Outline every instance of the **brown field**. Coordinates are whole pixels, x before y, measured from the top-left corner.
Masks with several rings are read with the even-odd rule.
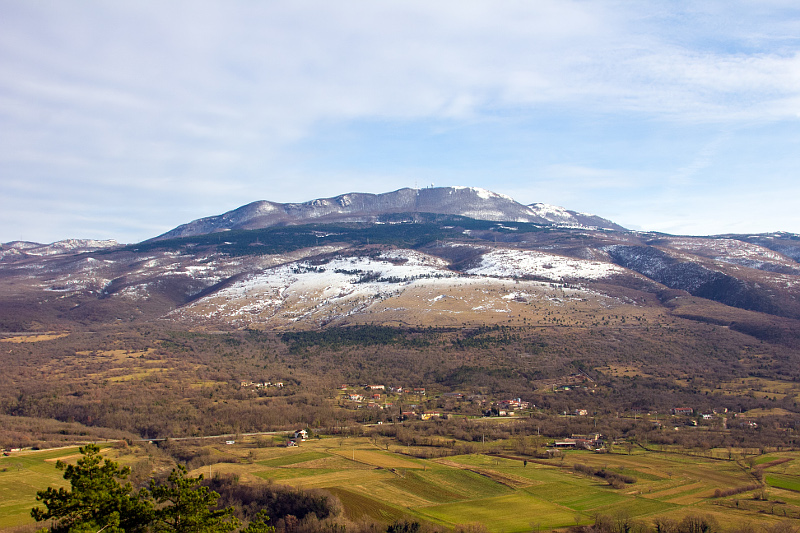
[[[0,342],[5,342],[18,344],[23,343],[34,343],[53,340],[66,337],[70,335],[70,333],[42,333],[44,334],[25,335],[2,338],[0,338]]]

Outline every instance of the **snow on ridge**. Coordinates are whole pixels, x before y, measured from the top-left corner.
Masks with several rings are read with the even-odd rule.
[[[576,218],[563,207],[542,203],[534,203],[527,206],[532,213],[536,216],[544,218],[552,222],[573,224],[577,224]]]
[[[597,279],[607,277],[613,274],[622,273],[623,269],[613,264],[597,261],[582,260],[527,250],[498,249],[483,255],[481,262],[478,266],[466,271],[471,274],[488,276],[517,278],[527,276],[538,277],[555,281],[562,281],[572,279]]]
[[[40,247],[44,244],[28,241],[12,241],[7,243],[3,243],[2,246],[5,249],[22,250]]]
[[[450,187],[455,190],[468,190],[476,194],[479,198],[484,199],[501,198],[506,200],[515,201],[514,199],[509,196],[491,191],[481,188],[477,187],[455,186]]]
[[[794,261],[787,259],[783,254],[759,245],[735,239],[717,239],[683,237],[669,239],[669,244],[671,248],[695,253],[705,251],[712,251],[718,261],[735,262],[741,259],[747,259],[755,261],[773,262],[781,264],[794,265]]]
[[[48,244],[25,243],[20,246],[15,246],[16,249],[21,250],[24,254],[36,256],[45,256],[69,253],[86,252],[118,246],[118,242],[114,240],[72,239],[66,239]]]
[[[446,269],[448,265],[446,261],[440,258],[422,253],[414,250],[404,249],[396,249],[381,253],[379,257],[389,260],[407,260],[406,265],[423,266]]]
[[[527,206],[535,210],[539,213],[555,214],[565,216],[563,215],[570,216],[566,209],[562,207],[550,204],[538,202]]]
[[[253,275],[211,295],[207,299],[235,299],[247,297],[251,293],[268,293],[292,294],[299,298],[304,298],[311,294],[324,298],[339,298],[350,296],[375,294],[420,278],[449,277],[458,275],[442,269],[443,265],[435,264],[440,260],[409,250],[397,250],[386,255],[384,260],[362,257],[340,257],[321,265],[315,265],[307,261],[302,261],[270,268],[261,273]],[[389,259],[409,259],[400,265],[392,263]]]
[[[255,212],[260,215],[268,214],[274,212],[278,210],[278,208],[270,202],[265,201],[259,203],[256,207]]]

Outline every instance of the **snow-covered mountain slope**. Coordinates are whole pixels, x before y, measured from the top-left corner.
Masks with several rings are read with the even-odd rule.
[[[324,326],[333,323],[371,322],[451,325],[484,321],[495,322],[519,315],[519,309],[536,300],[550,306],[556,293],[562,298],[572,298],[584,305],[591,300],[594,307],[612,305],[615,299],[587,288],[554,286],[550,283],[520,280],[529,274],[528,263],[558,264],[563,268],[548,278],[555,281],[567,277],[578,280],[582,275],[596,277],[624,270],[614,265],[603,265],[539,253],[498,250],[488,254],[487,263],[502,261],[503,253],[515,257],[515,267],[507,270],[489,269],[486,274],[475,272],[462,273],[449,271],[447,261],[411,250],[397,249],[367,257],[339,255],[324,261],[300,261],[251,274],[218,291],[170,313],[169,318],[194,323],[232,323],[238,327],[303,328]]]
[[[71,239],[67,239],[49,244],[43,244],[24,241],[14,241],[0,245],[0,260],[7,258],[19,258],[27,256],[45,256],[63,254],[69,254],[90,252],[119,246],[118,242],[113,240]]]
[[[53,322],[76,320],[86,323],[161,318],[189,322],[194,327],[318,327],[334,323],[390,323],[457,326],[489,321],[545,321],[547,306],[562,305],[588,317],[576,323],[591,324],[590,315],[617,305],[657,307],[680,293],[751,311],[800,320],[800,267],[793,255],[800,247],[800,237],[786,234],[712,237],[682,237],[659,234],[569,227],[571,214],[559,208],[538,206],[538,218],[549,217],[553,224],[483,221],[447,215],[400,216],[371,224],[282,226],[120,246],[112,242],[70,241],[48,245],[20,242],[5,244],[0,262],[0,332],[49,318]],[[515,204],[512,199],[479,189],[440,188],[419,195],[420,205],[431,202],[484,209],[482,216],[490,216],[486,200],[499,207]],[[246,224],[254,214],[273,212],[264,206],[252,205],[253,212],[236,219],[231,213],[226,223]],[[339,206],[372,203],[354,194],[335,199]],[[520,218],[533,208],[516,204]],[[306,206],[301,209],[334,209],[340,208]],[[409,189],[397,195],[420,192]]]
[[[622,231],[625,229],[609,220],[594,215],[572,211],[561,207],[543,203],[535,203],[528,206],[532,214],[547,221],[551,224],[563,227],[578,228],[609,229]]]
[[[350,193],[332,198],[317,199],[303,203],[293,203],[283,204],[265,201],[254,202],[218,216],[203,218],[180,226],[156,238],[163,239],[191,236],[236,229],[257,229],[283,224],[300,224],[330,222],[374,222],[387,215],[402,213],[429,213],[462,216],[480,220],[535,223],[547,225],[555,224],[562,226],[621,230],[625,229],[605,219],[542,204],[522,205],[510,197],[479,188],[469,187],[440,187],[438,188],[414,189],[406,188],[383,194]]]
[[[550,281],[591,280],[624,273],[623,269],[611,263],[570,258],[538,251],[507,249],[498,249],[483,255],[478,265],[465,271],[470,274],[495,277],[503,277],[533,279],[542,279]]]

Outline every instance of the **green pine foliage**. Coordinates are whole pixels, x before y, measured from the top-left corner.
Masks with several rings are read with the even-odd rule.
[[[242,533],[275,533],[275,526],[266,525],[270,518],[265,511],[260,511],[253,520],[249,523],[247,527],[242,530]]]
[[[152,503],[144,497],[142,492],[134,492],[130,483],[121,484],[119,480],[123,480],[130,474],[130,469],[107,459],[103,460],[98,446],[90,444],[79,449],[84,456],[74,465],[68,465],[58,460],[56,467],[65,471],[64,478],[70,482],[71,490],[50,488],[37,492],[37,500],[42,502],[46,509],[38,507],[32,509],[31,514],[36,521],[53,520],[50,530],[56,532],[106,531],[110,533],[117,533],[142,531],[150,520],[153,509]]]
[[[150,495],[156,504],[153,523],[153,531],[172,533],[227,533],[238,528],[239,522],[233,515],[233,509],[229,507],[221,510],[214,510],[220,494],[200,485],[203,475],[196,478],[188,477],[186,468],[180,464],[175,470],[174,468],[164,484],[160,484],[152,479],[150,483]]]
[[[36,506],[30,513],[36,521],[50,521],[49,530],[54,533],[94,533],[98,532],[119,533],[133,532],[176,533],[227,533],[238,529],[240,525],[232,507],[217,509],[218,493],[201,484],[202,476],[190,477],[182,464],[174,469],[164,482],[150,481],[149,489],[134,491],[130,483],[123,483],[131,470],[102,457],[98,446],[90,444],[79,449],[83,457],[73,466],[59,461],[56,467],[65,471],[64,478],[70,482],[70,489],[50,487],[37,493],[37,501],[43,502],[44,508]],[[260,512],[244,531],[251,533],[274,533],[274,527],[267,525],[268,516]]]

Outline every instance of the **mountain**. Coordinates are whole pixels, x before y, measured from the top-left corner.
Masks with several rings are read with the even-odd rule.
[[[180,226],[155,238],[159,240],[192,236],[236,229],[257,229],[280,225],[292,225],[314,223],[377,222],[385,215],[404,213],[425,213],[457,215],[480,220],[534,223],[538,224],[601,229],[624,230],[621,226],[602,218],[539,203],[525,206],[506,196],[479,188],[465,187],[439,187],[420,189],[405,188],[392,192],[380,194],[350,193],[331,198],[318,199],[302,203],[278,203],[266,201],[257,201],[218,216],[203,218]]]
[[[604,219],[544,204],[522,205],[505,196],[475,188],[404,189],[386,194],[351,194],[299,204],[256,202],[220,216],[197,220],[151,240],[123,247],[112,241],[69,240],[47,245],[23,242],[6,243],[0,250],[0,331],[160,321],[200,329],[311,329],[354,324],[461,327],[470,324],[567,324],[586,329],[608,321],[611,312],[626,323],[680,318],[702,324],[716,324],[765,340],[800,346],[800,236],[786,233],[692,237],[628,231]]]

